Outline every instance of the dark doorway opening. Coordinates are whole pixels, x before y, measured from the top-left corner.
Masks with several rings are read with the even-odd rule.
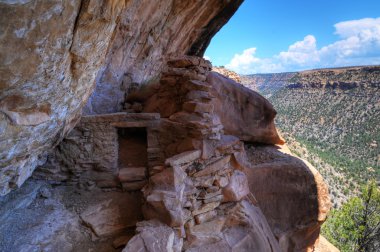
[[[118,162],[119,168],[136,167],[147,167],[147,133],[146,128],[141,127],[141,128],[118,128],[119,146],[119,157]]]

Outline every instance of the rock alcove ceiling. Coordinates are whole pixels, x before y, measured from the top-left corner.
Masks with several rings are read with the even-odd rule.
[[[0,43],[0,122],[0,156],[1,164],[0,195],[4,195],[12,189],[20,186],[32,173],[36,166],[46,161],[46,150],[58,144],[79,119],[83,108],[86,114],[100,114],[120,111],[126,93],[131,87],[147,82],[160,74],[165,56],[173,53],[184,54],[202,55],[212,37],[228,20],[243,1],[212,0],[204,1],[188,0],[184,1],[174,0],[117,0],[107,1],[91,0],[47,1],[39,0],[25,1],[1,1],[0,6],[1,39]]]
[[[212,37],[231,17],[244,0],[197,0],[109,0],[79,0],[61,1],[15,0],[0,2],[0,134],[0,232],[0,250],[27,251],[202,251],[311,251],[318,248],[319,235],[319,230],[330,207],[327,188],[321,176],[310,164],[291,155],[276,131],[273,121],[276,113],[271,104],[258,94],[221,75],[211,72],[211,64],[201,58]],[[144,153],[143,160],[120,162],[123,150],[132,151],[130,145]],[[140,138],[129,138],[127,132],[139,132]]]

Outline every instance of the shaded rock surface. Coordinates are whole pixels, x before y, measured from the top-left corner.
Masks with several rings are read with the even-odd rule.
[[[112,201],[112,209],[119,208],[125,210],[119,214],[127,212],[128,214],[121,218],[125,220],[129,217],[128,223],[135,223],[141,220],[141,217],[137,218],[130,215],[141,213],[138,209],[140,205],[136,203],[141,197],[140,193],[105,192],[98,190],[90,191],[71,186],[64,185],[56,187],[53,187],[45,182],[36,181],[29,179],[19,190],[12,192],[1,199],[0,206],[0,251],[61,251],[65,252],[78,251],[121,251],[114,248],[126,245],[125,239],[134,234],[133,229],[119,229],[118,226],[114,226],[112,235],[98,237],[90,228],[86,226],[80,216],[84,213],[88,212],[88,209],[93,209],[102,202]],[[115,216],[106,216],[103,211],[98,211],[97,214],[100,220],[110,218],[109,227],[110,227]],[[119,241],[120,237],[124,237],[124,241]],[[114,245],[114,240],[119,243]]]
[[[72,1],[29,1],[22,4],[0,3],[2,35],[0,43],[1,59],[1,78],[0,93],[2,122],[0,144],[0,171],[1,175],[0,186],[0,195],[4,195],[12,188],[17,188],[30,176],[40,159],[43,163],[42,153],[59,140],[74,124],[93,89],[94,79],[104,59],[116,25],[118,16],[124,7],[124,1],[101,2],[97,1]],[[9,104],[10,97],[18,97],[12,99],[13,104]]]
[[[279,241],[282,251],[312,251],[318,239],[321,225],[326,218],[331,205],[327,186],[324,182],[321,175],[307,162],[291,155],[289,151],[286,147],[281,148],[274,146],[261,146],[247,145],[247,154],[252,165],[251,167],[244,170],[248,178],[250,190],[257,200],[260,208],[263,212],[273,232]]]
[[[202,55],[212,37],[228,20],[243,0],[232,1],[220,0],[203,1],[139,0],[123,1],[119,0],[105,1],[88,0],[52,1],[33,0],[33,1],[4,1],[0,3],[1,18],[0,64],[0,133],[0,195],[6,194],[13,188],[19,187],[31,174],[36,166],[45,160],[44,152],[58,143],[75,124],[86,102],[85,113],[100,113],[121,111],[125,94],[135,87],[151,81],[160,74],[165,56],[172,53]]]
[[[152,220],[150,221],[139,222],[137,229],[138,235],[134,236],[123,250],[123,252],[133,252],[138,251],[145,252],[154,251],[158,252],[177,251],[181,250],[173,250],[175,238],[175,235],[173,231],[170,227],[157,221]]]
[[[131,227],[133,227],[136,225],[137,221],[142,219],[141,208],[140,209],[141,202],[140,198],[130,195],[126,194],[117,199],[111,199],[102,201],[95,205],[92,205],[85,209],[80,215],[81,220],[88,226],[92,229],[97,236],[110,236],[121,233]]]

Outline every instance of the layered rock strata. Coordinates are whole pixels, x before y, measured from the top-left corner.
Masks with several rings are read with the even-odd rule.
[[[2,35],[0,41],[0,77],[0,196],[8,193],[11,189],[20,186],[32,173],[35,167],[42,162],[45,151],[59,143],[66,134],[76,123],[86,102],[85,112],[90,114],[120,112],[125,95],[132,87],[148,82],[158,76],[163,66],[163,57],[174,52],[186,54],[202,55],[212,37],[233,14],[243,0],[228,1],[224,0],[197,1],[187,0],[161,0],[157,1],[143,0],[116,0],[108,1],[86,0],[55,1],[32,0],[30,1],[1,1],[0,6],[0,22]]]

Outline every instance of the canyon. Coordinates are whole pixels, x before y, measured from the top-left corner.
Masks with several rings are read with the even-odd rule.
[[[320,234],[320,227],[327,217],[331,204],[327,186],[319,172],[309,163],[291,154],[273,123],[277,112],[266,98],[231,79],[212,71],[211,62],[201,58],[211,39],[238,9],[243,0],[179,1],[175,0],[143,1],[134,0],[122,1],[75,0],[67,1],[18,0],[1,2],[0,78],[0,251],[286,251],[337,251]]]
[[[335,206],[339,206],[351,196],[357,195],[359,185],[374,177],[379,182],[380,149],[378,143],[380,139],[379,133],[380,117],[379,97],[380,79],[380,66],[363,66],[361,67],[351,67],[311,70],[294,73],[262,74],[245,76],[241,79],[247,87],[256,90],[269,99],[278,112],[276,123],[287,140],[290,147],[297,155],[310,161],[322,174],[329,184],[331,196]]]

